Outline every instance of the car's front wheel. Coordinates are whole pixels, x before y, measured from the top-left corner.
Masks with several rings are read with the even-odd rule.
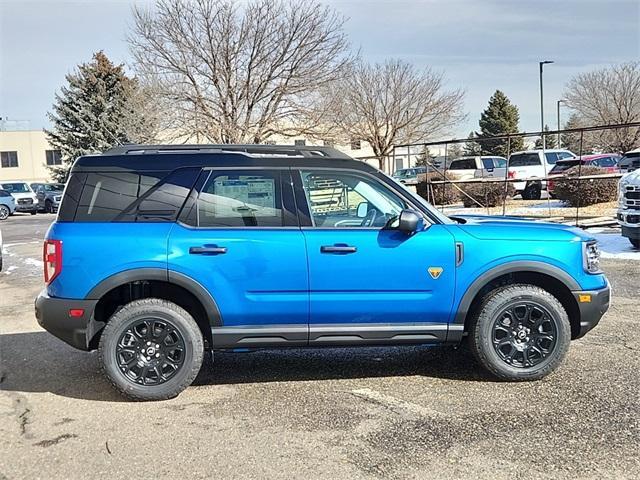
[[[135,400],[161,400],[175,397],[193,382],[201,367],[204,350],[202,333],[191,315],[176,304],[162,299],[150,298],[131,302],[120,309],[112,316],[103,331],[99,343],[99,355],[104,372],[115,388],[128,397]]]
[[[540,287],[526,284],[517,284],[498,289],[492,292],[485,298],[477,312],[471,320],[469,335],[471,350],[481,365],[499,378],[513,381],[534,380],[542,378],[557,368],[564,358],[568,350],[571,337],[571,328],[566,311],[556,297]]]
[[[538,183],[531,183],[527,184],[522,194],[522,199],[527,200],[537,200],[541,199],[541,185]]]
[[[640,249],[640,239],[633,238],[629,238],[629,239],[631,243],[635,249]],[[1,215],[0,218],[1,220]]]
[[[0,221],[5,220],[10,216],[10,209],[5,205],[0,205]]]

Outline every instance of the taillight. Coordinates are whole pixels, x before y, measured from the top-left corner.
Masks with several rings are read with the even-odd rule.
[[[508,173],[508,177],[509,179],[513,179],[516,178],[516,172],[512,170],[509,170]]]
[[[45,240],[43,251],[44,275],[45,285],[51,283],[60,273],[62,269],[62,242],[59,240]]]

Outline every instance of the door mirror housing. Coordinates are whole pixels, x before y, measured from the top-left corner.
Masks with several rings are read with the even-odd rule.
[[[423,218],[419,213],[414,210],[409,209],[401,210],[398,220],[398,225],[397,229],[402,232],[408,235],[412,235],[418,231],[422,230],[424,227],[424,222]]]
[[[365,218],[367,215],[369,208],[369,203],[367,202],[362,202],[358,204],[356,213],[358,218]]]

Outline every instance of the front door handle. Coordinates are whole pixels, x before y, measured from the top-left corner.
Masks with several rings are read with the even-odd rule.
[[[345,254],[354,253],[358,250],[356,247],[342,244],[338,244],[334,245],[325,245],[320,248],[321,253],[330,253]]]
[[[216,245],[205,245],[203,246],[193,246],[189,248],[189,253],[191,254],[214,255],[218,255],[227,253],[227,247],[219,247]]]

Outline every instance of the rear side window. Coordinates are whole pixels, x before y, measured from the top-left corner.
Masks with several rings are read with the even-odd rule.
[[[207,176],[194,201],[186,208],[182,218],[185,223],[192,226],[204,228],[249,227],[281,227],[290,224],[289,216],[283,206],[281,172],[276,170],[261,170],[257,171],[247,170],[212,170],[202,172]]]
[[[540,159],[538,153],[523,153],[521,154],[513,154],[509,159],[509,166],[512,167],[537,166],[541,165]]]
[[[484,158],[486,159],[482,159],[483,165],[485,169],[493,169],[494,167],[493,159],[491,158]]]
[[[191,189],[200,170],[199,168],[185,168],[176,170],[167,175],[166,172],[123,172],[77,173],[72,174],[66,187],[58,219],[62,221],[95,222],[132,222],[155,221],[171,221],[175,220]]]
[[[449,168],[451,170],[461,170],[476,169],[476,166],[475,159],[461,159],[459,160],[452,161]]]

